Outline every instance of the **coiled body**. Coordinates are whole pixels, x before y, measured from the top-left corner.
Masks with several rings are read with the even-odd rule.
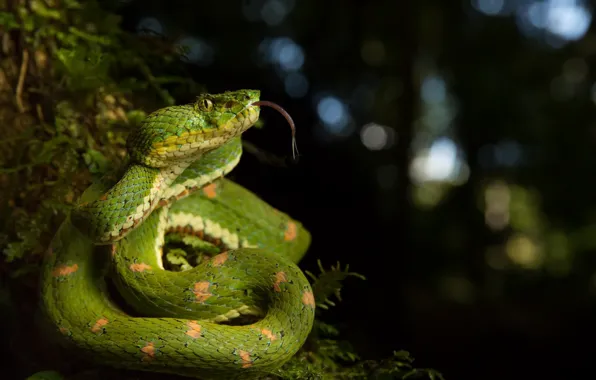
[[[212,96],[209,103],[200,98],[190,112],[203,132],[195,135],[187,120],[171,119],[167,110],[148,116],[144,130],[128,139],[141,148],[130,148],[132,164],[118,181],[105,178],[93,184],[82,196],[79,207],[60,227],[46,255],[42,278],[42,302],[46,317],[62,341],[90,360],[114,367],[177,374],[201,378],[245,378],[273,370],[291,358],[303,344],[312,328],[315,305],[311,286],[296,264],[305,253],[310,243],[310,235],[298,222],[271,207],[249,191],[223,177],[238,163],[241,153],[240,134],[258,120],[249,104],[256,99],[243,91]],[[194,268],[179,272],[165,271],[163,262],[164,236],[168,232],[200,238],[221,252],[204,260]],[[126,303],[125,312],[108,291],[112,284]],[[209,119],[209,112],[217,111],[217,107],[234,111]],[[186,144],[195,144],[191,154],[174,154],[191,150]],[[169,135],[161,136],[157,133],[169,129]],[[176,122],[184,127],[176,130]]]

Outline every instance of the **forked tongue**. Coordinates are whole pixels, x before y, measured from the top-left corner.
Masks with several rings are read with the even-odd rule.
[[[292,154],[294,161],[299,154],[296,141],[296,129],[295,124],[293,120],[287,111],[285,111],[282,107],[275,103],[268,101],[258,101],[251,104],[251,106],[259,106],[259,107],[263,106],[270,107],[276,110],[284,116],[288,122],[290,126],[292,135]]]

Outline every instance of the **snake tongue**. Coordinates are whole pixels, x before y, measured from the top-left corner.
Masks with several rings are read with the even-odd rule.
[[[292,151],[294,160],[299,154],[296,141],[296,129],[295,124],[292,118],[287,111],[277,104],[269,101],[257,101],[252,103],[251,102],[251,106],[263,106],[270,107],[276,110],[284,116],[290,126],[292,135]]]

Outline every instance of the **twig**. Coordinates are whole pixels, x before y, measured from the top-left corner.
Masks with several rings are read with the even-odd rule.
[[[39,104],[36,104],[36,109],[38,118],[41,123],[44,123],[45,121],[41,104],[37,103]]]
[[[9,33],[4,32],[2,38],[2,49],[4,54],[7,55],[10,53],[11,46],[9,45],[11,44],[10,37]]]
[[[23,50],[23,54],[18,83],[15,95],[18,108],[21,113],[24,112],[24,108],[22,100],[22,93],[24,81],[27,71],[29,57],[29,53],[27,49]]]
[[[24,164],[12,167],[0,167],[0,174],[6,174],[18,172],[22,170],[34,167],[45,163],[43,162],[31,162],[33,163]]]

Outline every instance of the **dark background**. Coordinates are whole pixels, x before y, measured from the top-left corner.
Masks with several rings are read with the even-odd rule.
[[[246,1],[125,1],[119,10],[126,29],[159,34],[188,47],[188,69],[193,78],[213,92],[243,88],[261,88],[262,98],[279,103],[293,116],[298,128],[299,163],[282,167],[268,164],[248,153],[232,177],[274,205],[301,220],[313,234],[313,244],[302,266],[313,271],[319,258],[327,267],[337,261],[366,276],[367,281],[350,280],[343,291],[344,301],[327,313],[364,358],[388,357],[393,350],[406,349],[416,358],[416,366],[437,368],[449,379],[577,378],[593,374],[596,279],[596,182],[595,70],[596,36],[591,27],[593,5],[583,1],[561,0],[381,1],[250,0]],[[246,140],[282,158],[290,154],[289,132],[282,117],[265,108],[261,115],[267,127],[246,133]]]
[[[296,120],[300,160],[292,164],[289,131],[282,117],[269,108],[262,111],[265,129],[248,131],[246,140],[287,162],[281,167],[248,152],[231,177],[304,223],[313,235],[313,244],[301,267],[315,272],[317,258],[327,267],[339,260],[368,280],[350,279],[342,292],[344,301],[326,313],[326,319],[337,324],[363,358],[377,359],[390,356],[393,350],[408,349],[416,359],[416,366],[436,368],[449,379],[593,378],[596,277],[596,122],[596,88],[595,83],[596,35],[591,24],[594,4],[579,0],[364,1],[316,0],[171,1],[121,1],[117,6],[126,30],[163,35],[164,39],[188,47],[186,71],[210,92],[248,88],[262,89],[262,98],[282,105]]]

